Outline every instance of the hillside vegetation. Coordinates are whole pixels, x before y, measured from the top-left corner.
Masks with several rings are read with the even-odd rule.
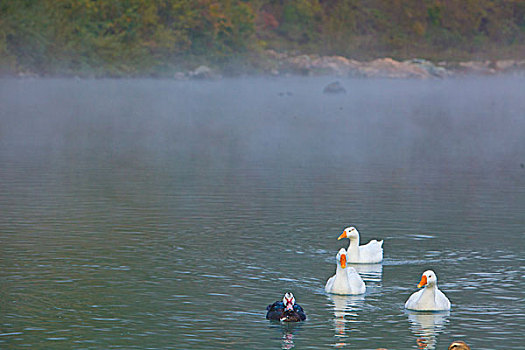
[[[338,55],[363,60],[387,56],[399,59],[417,57],[438,60],[525,58],[525,0],[250,0],[1,0],[0,5],[0,73],[27,72],[52,75],[167,75],[179,69],[191,69],[200,64],[210,64],[232,74],[262,67],[265,50]]]

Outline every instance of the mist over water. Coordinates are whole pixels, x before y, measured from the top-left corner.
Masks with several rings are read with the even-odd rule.
[[[349,93],[335,96],[321,95],[322,88],[332,79],[322,78],[225,80],[215,82],[136,80],[2,80],[4,135],[2,142],[21,143],[24,151],[33,147],[45,150],[69,149],[73,152],[87,152],[94,134],[105,141],[97,145],[104,154],[121,155],[129,144],[142,152],[170,152],[180,159],[209,156],[211,162],[224,165],[283,160],[292,164],[303,164],[315,159],[329,162],[382,163],[393,161],[416,167],[423,161],[447,162],[454,165],[468,161],[483,168],[480,163],[497,161],[499,165],[518,160],[523,144],[519,134],[523,127],[523,78],[497,78],[433,81],[361,80],[343,81]]]
[[[339,79],[348,93],[337,95],[322,94],[323,87],[335,79],[326,78],[226,79],[221,81],[0,79],[0,290],[3,306],[0,315],[0,347],[101,348],[326,348],[334,346],[353,349],[399,348],[446,348],[453,339],[462,339],[478,350],[521,346],[516,330],[525,322],[522,275],[525,216],[525,80],[521,77],[472,78],[424,81]],[[372,239],[385,239],[385,262],[362,272],[368,292],[360,298],[335,298],[324,293],[324,283],[335,271],[334,256],[347,242],[335,240],[342,229],[350,225],[358,226],[363,244]],[[423,270],[435,269],[440,287],[453,302],[448,315],[414,315],[403,311],[404,302],[415,289]],[[264,320],[265,307],[291,289],[308,314],[307,322],[288,329]]]

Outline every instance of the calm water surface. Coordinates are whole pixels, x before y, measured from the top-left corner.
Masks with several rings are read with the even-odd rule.
[[[0,348],[107,349],[188,348],[349,349],[445,349],[453,339],[463,339],[476,349],[522,348],[525,319],[524,273],[525,181],[525,78],[498,78],[433,81],[342,80],[349,93],[330,97],[321,93],[329,78],[263,80],[238,79],[215,82],[182,82],[142,80],[0,80]],[[334,272],[336,251],[349,242],[336,240],[342,228],[357,225],[363,241],[384,238],[385,260],[381,265],[357,266],[367,285],[366,295],[353,297],[329,296],[323,290],[325,282]],[[452,311],[444,314],[408,313],[402,305],[415,290],[423,270],[435,269],[440,287],[452,302]],[[284,291],[292,291],[309,316],[305,323],[285,327],[265,321],[265,306],[282,297]]]

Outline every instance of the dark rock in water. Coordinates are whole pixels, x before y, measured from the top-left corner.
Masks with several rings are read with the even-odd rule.
[[[329,84],[323,89],[323,93],[328,94],[337,94],[346,93],[346,89],[342,86],[340,82],[336,81]]]
[[[522,169],[525,168],[525,164],[523,163],[521,163],[520,166]]]

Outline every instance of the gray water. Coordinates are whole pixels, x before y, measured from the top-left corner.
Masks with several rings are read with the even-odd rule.
[[[329,78],[243,79],[212,82],[182,82],[147,80],[0,80],[0,348],[102,349],[219,348],[315,349],[335,347],[353,349],[446,349],[452,340],[463,339],[475,349],[523,348],[525,316],[524,296],[525,158],[525,79],[506,77],[436,81],[342,80],[348,94],[332,96],[321,94]],[[364,296],[336,297],[325,294],[324,283],[335,271],[335,254],[349,242],[335,240],[343,228],[354,224],[360,231],[363,244],[372,239],[384,239],[385,261],[380,265],[357,266],[368,287]],[[427,268],[437,272],[439,287],[453,303],[449,313],[409,313],[402,307]],[[265,308],[288,291],[292,291],[307,313],[308,321],[290,327],[265,321]]]

